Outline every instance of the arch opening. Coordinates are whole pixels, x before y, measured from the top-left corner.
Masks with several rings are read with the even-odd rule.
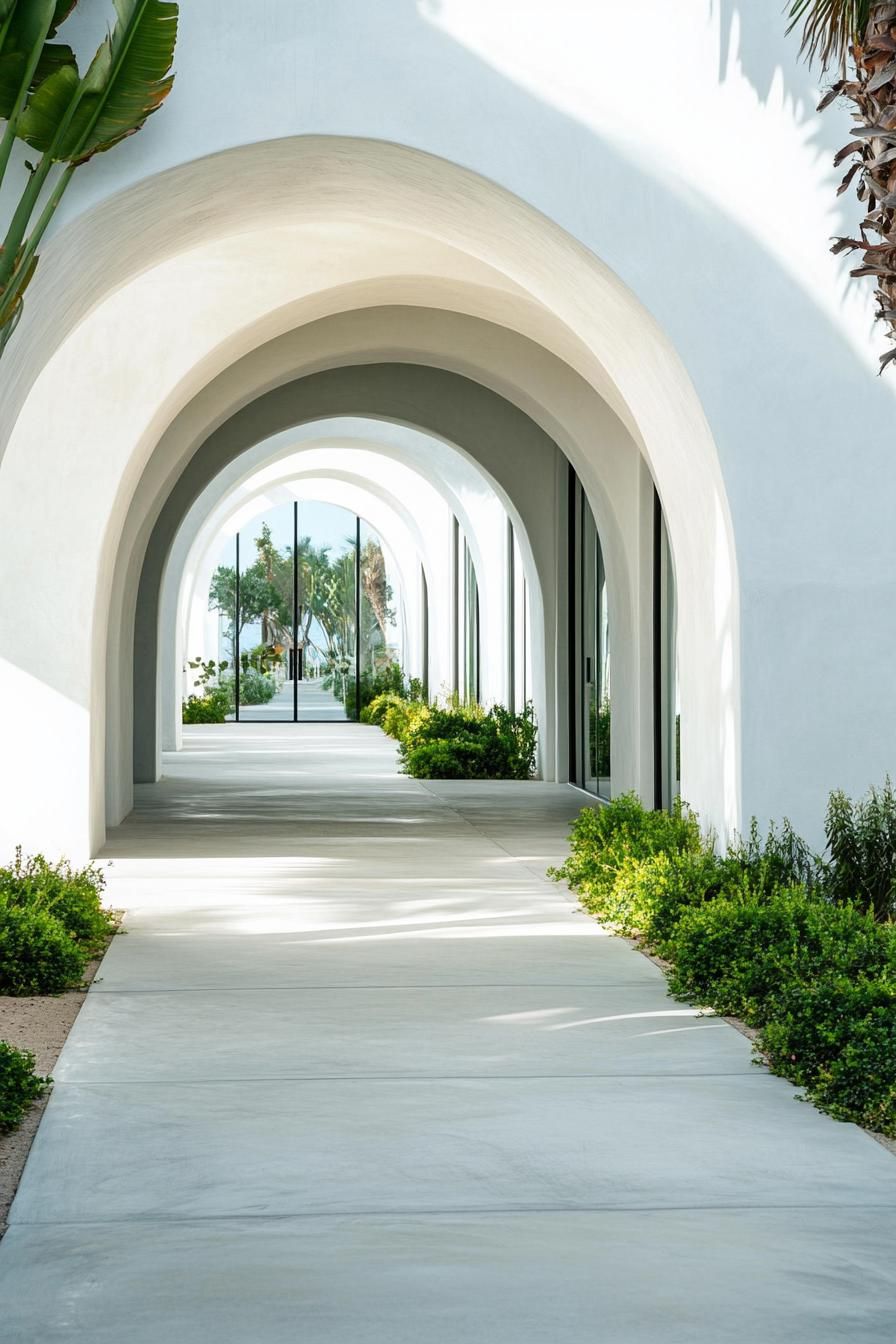
[[[209,619],[209,599],[222,546],[231,556],[235,539],[264,510],[293,508],[295,502],[313,498],[349,508],[373,528],[397,575],[388,598],[400,609],[401,655],[391,661],[433,693],[522,708],[532,681],[526,638],[510,647],[513,616],[509,602],[525,600],[533,578],[513,534],[518,563],[508,565],[507,536],[512,523],[483,473],[450,444],[400,426],[356,418],[308,424],[297,432],[284,432],[245,451],[211,481],[190,509],[176,535],[163,576],[160,615],[161,734],[164,747],[177,747],[186,651],[192,663],[234,655],[232,637],[223,650],[219,616]],[[456,529],[474,582],[475,604],[471,604],[457,564],[451,565]],[[369,649],[366,672],[373,672]],[[288,651],[282,665],[290,671]]]
[[[547,559],[554,584],[545,595],[544,646],[536,660],[559,708],[564,617],[555,580],[562,563],[559,531],[566,459],[572,464],[597,519],[606,559],[611,623],[617,636],[614,680],[628,701],[614,710],[614,751],[620,749],[619,779],[645,791],[653,766],[649,675],[649,514],[654,480],[662,501],[678,583],[682,715],[687,723],[681,786],[709,821],[725,827],[737,822],[740,801],[737,585],[733,541],[717,458],[697,397],[675,353],[637,300],[594,256],[519,199],[465,170],[401,146],[310,137],[225,152],[141,186],[67,226],[48,251],[17,357],[14,394],[4,407],[3,522],[11,525],[21,491],[34,478],[55,482],[44,518],[19,544],[16,562],[42,572],[43,552],[89,538],[58,595],[73,633],[56,661],[9,640],[4,680],[30,725],[11,749],[33,773],[30,723],[39,718],[49,740],[66,741],[66,759],[52,786],[67,800],[64,845],[72,852],[95,850],[102,841],[106,792],[112,819],[128,808],[132,646],[146,665],[156,663],[139,641],[158,637],[136,621],[141,573],[156,564],[157,521],[201,460],[204,446],[289,384],[330,377],[354,383],[356,399],[319,405],[316,416],[355,413],[413,425],[455,442],[467,438],[459,424],[477,394],[497,397],[556,450],[550,498],[551,538],[529,527],[533,561]],[[358,390],[377,367],[418,369],[418,390],[426,377],[465,380],[462,406],[446,408],[437,426],[401,393],[380,409]],[[98,266],[64,301],[73,325],[49,342],[40,317],[73,252],[88,240],[116,262],[106,274]],[[545,751],[556,779],[566,774],[556,715],[545,725]],[[44,807],[9,821],[26,843],[41,830]],[[61,411],[47,391],[57,379],[79,386],[79,396]],[[107,357],[96,378],[83,376],[84,347],[100,344]],[[141,201],[140,250],[120,246]],[[271,198],[272,177],[314,185]],[[238,167],[246,191],[236,207],[226,189]],[[515,496],[536,492],[504,463]],[[14,601],[4,616],[15,627],[20,616]],[[246,285],[247,256],[255,283]]]

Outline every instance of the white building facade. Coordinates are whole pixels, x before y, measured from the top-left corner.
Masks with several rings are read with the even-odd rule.
[[[406,561],[411,662],[438,682],[452,677],[444,530],[460,516],[478,571],[485,699],[509,698],[518,625],[506,567],[514,545],[526,587],[529,684],[540,727],[540,774],[589,786],[587,711],[607,626],[612,650],[612,786],[662,803],[677,784],[673,740],[680,717],[680,793],[720,832],[783,814],[816,841],[828,790],[863,791],[893,768],[896,735],[889,706],[896,596],[896,454],[889,440],[896,383],[875,376],[881,339],[872,330],[870,297],[829,253],[829,236],[848,230],[860,207],[835,193],[832,151],[849,137],[846,112],[814,113],[818,87],[774,5],[760,15],[727,0],[645,0],[635,16],[602,0],[409,0],[237,3],[185,0],[172,97],[139,136],[79,171],[43,257],[0,375],[0,702],[4,706],[2,843],[79,857],[95,852],[177,740],[177,682],[209,520],[225,526],[234,492],[308,484],[372,519]],[[401,487],[398,466],[438,494],[441,523],[426,532]],[[423,653],[416,565],[429,574],[427,669]],[[588,559],[591,519],[600,542],[597,566]]]

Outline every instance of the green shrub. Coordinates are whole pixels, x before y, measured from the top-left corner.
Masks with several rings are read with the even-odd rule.
[[[719,867],[717,858],[710,848],[701,847],[654,854],[644,859],[627,859],[620,868],[603,919],[630,936],[638,935],[664,956],[669,956],[668,941],[686,910],[703,905],[717,896],[719,891]]]
[[[400,742],[410,738],[423,720],[429,717],[430,709],[426,704],[396,698],[396,702],[387,708],[382,725],[383,731]]]
[[[850,907],[837,907],[807,893],[804,887],[789,887],[764,896],[721,896],[699,907],[685,910],[666,945],[674,966],[669,985],[675,995],[710,1003],[717,1011],[737,1016],[753,1026],[764,1024],[777,1013],[777,999],[782,989],[795,983],[808,984],[823,974],[876,975],[891,963],[896,970],[896,942],[891,931],[876,924],[872,917]]]
[[[232,696],[225,687],[217,687],[209,690],[201,696],[192,695],[182,705],[182,722],[187,725],[202,724],[218,724],[226,722],[228,714],[233,712]]]
[[[764,1026],[757,1041],[757,1049],[773,1071],[804,1087],[810,1100],[837,1119],[853,1121],[891,1137],[896,1137],[896,985],[892,977],[870,978],[833,973],[809,984],[797,981],[786,985],[778,995],[775,1018]]]
[[[574,824],[570,857],[553,876],[565,878],[580,896],[583,906],[624,933],[638,933],[671,960],[670,988],[676,994],[759,1027],[758,1049],[774,1071],[805,1088],[807,1097],[836,1118],[855,1121],[896,1138],[896,926],[883,918],[892,901],[892,852],[896,828],[896,802],[888,784],[857,806],[834,794],[828,816],[830,864],[817,858],[786,822],[761,838],[756,825],[720,857],[700,835],[695,817],[682,806],[671,814],[647,812],[632,794],[603,807],[585,809]]]
[[[522,780],[530,779],[535,770],[537,747],[537,730],[533,705],[529,702],[520,714],[497,704],[489,710],[488,717],[493,723],[502,768],[506,769],[510,778]]]
[[[581,898],[584,908],[627,935],[645,929],[650,917],[652,900],[665,891],[676,906],[683,891],[688,892],[692,870],[689,864],[676,865],[675,855],[691,855],[698,861],[702,880],[704,848],[696,816],[679,803],[672,812],[647,811],[634,793],[626,793],[604,806],[584,808],[572,825],[570,856],[560,868],[550,870],[553,878],[566,881]]]
[[[825,827],[830,862],[826,875],[825,887],[832,900],[872,910],[877,919],[885,920],[896,914],[896,794],[888,777],[881,789],[872,788],[864,799],[853,802],[841,790],[830,794]]]
[[[721,861],[721,887],[729,891],[735,888],[758,895],[772,892],[779,888],[800,885],[810,891],[823,883],[824,865],[785,818],[779,830],[772,822],[765,837],[760,836],[757,820],[753,817],[748,835],[732,842]]]
[[[352,720],[375,699],[387,693],[403,697],[405,680],[401,666],[396,662],[392,662],[377,670],[363,669],[359,678],[359,687],[356,687],[355,676],[349,675],[345,681],[344,704],[347,716]],[[329,676],[324,679],[324,687],[340,694],[342,682],[340,677]],[[360,688],[360,699],[356,701],[356,692]]]
[[[399,736],[402,764],[406,772],[418,778],[477,778],[526,780],[531,777],[535,762],[536,732],[533,708],[529,706],[519,715],[496,705],[487,712],[477,705],[430,706],[427,710],[411,705],[407,711],[392,709],[387,713],[384,725],[387,731],[395,729]]]
[[[73,939],[91,953],[98,952],[114,929],[114,917],[101,905],[105,881],[102,871],[93,864],[77,871],[65,860],[51,865],[42,854],[23,859],[21,850],[17,850],[13,865],[0,869],[0,902],[6,905],[45,911],[59,921]]]
[[[75,941],[60,921],[46,910],[11,904],[5,898],[0,901],[0,993],[15,995],[50,994],[61,992],[80,984],[89,955],[88,949]]]
[[[383,727],[386,714],[391,708],[407,706],[408,702],[402,697],[393,692],[384,692],[374,698],[361,710],[360,719],[362,723]]]
[[[35,1076],[33,1054],[18,1050],[7,1043],[0,1041],[0,1134],[9,1133],[20,1123],[31,1104],[44,1093],[52,1079]]]
[[[416,778],[445,779],[479,779],[488,778],[486,766],[486,750],[483,744],[470,737],[445,740],[424,741],[409,749],[404,756],[404,766],[406,773]]]
[[[249,664],[240,667],[239,688],[240,706],[262,705],[270,702],[276,693],[277,685],[275,678]],[[217,691],[226,694],[226,712],[234,712],[236,684],[233,676],[222,679]]]

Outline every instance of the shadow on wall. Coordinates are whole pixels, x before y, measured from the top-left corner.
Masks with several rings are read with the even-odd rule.
[[[851,120],[846,106],[836,103],[821,114],[816,111],[822,93],[837,77],[836,72],[822,70],[817,64],[797,55],[800,43],[800,28],[785,38],[788,19],[783,2],[779,11],[774,6],[762,7],[740,0],[709,0],[710,13],[718,13],[720,22],[719,83],[725,83],[731,64],[736,62],[762,102],[768,102],[776,77],[781,80],[785,97],[790,100],[795,118],[808,132],[807,143],[818,150],[826,167],[832,165],[833,156],[850,140]],[[832,208],[835,212],[835,234],[849,233],[863,214],[852,192],[835,199],[833,183],[844,173],[834,174],[832,169]],[[794,55],[794,61],[786,66],[770,57],[770,51],[783,46],[786,41]],[[840,260],[844,280],[848,280],[848,258]]]

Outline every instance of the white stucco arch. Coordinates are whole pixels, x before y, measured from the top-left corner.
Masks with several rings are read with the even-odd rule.
[[[0,528],[6,561],[51,586],[66,627],[54,653],[6,637],[3,693],[21,705],[22,737],[13,736],[11,755],[21,763],[21,803],[6,820],[13,839],[41,844],[47,814],[60,817],[57,845],[77,854],[102,841],[106,694],[106,643],[130,636],[119,614],[133,602],[144,544],[163,500],[204,437],[240,404],[283,377],[251,355],[323,318],[389,306],[422,307],[487,325],[491,334],[480,346],[428,357],[498,391],[556,436],[600,510],[605,472],[593,435],[634,479],[642,452],[662,494],[678,574],[683,715],[688,719],[682,785],[711,821],[733,824],[740,809],[738,593],[733,537],[717,455],[698,398],[674,349],[634,295],[587,249],[512,194],[455,165],[397,145],[323,137],[300,138],[236,148],[142,183],[69,224],[48,249],[9,368],[11,380],[0,418]],[[554,370],[554,385],[538,392],[507,352],[521,342]],[[255,383],[233,391],[229,407],[207,393],[221,374],[246,360]],[[346,329],[327,367],[372,359],[370,333],[360,345]],[[35,762],[34,731],[63,750],[51,778]],[[24,589],[4,609],[4,637],[27,626]],[[43,508],[21,536],[22,500],[39,487]],[[390,358],[421,358],[425,321]],[[62,574],[47,559],[61,549],[74,560]],[[577,413],[590,420],[590,435],[569,431]],[[110,751],[125,750],[112,731]],[[63,404],[51,390],[71,389]],[[179,416],[181,436],[169,434]]]
[[[222,538],[233,539],[252,517],[298,498],[334,505],[356,515],[379,535],[389,572],[397,581],[398,624],[403,645],[407,643],[409,632],[414,645],[418,642],[416,614],[420,599],[420,555],[406,523],[391,505],[352,473],[328,472],[311,469],[301,474],[291,473],[241,494],[221,516],[216,533],[197,539],[181,578],[178,621],[170,637],[177,655],[177,666],[182,668],[186,657],[218,658],[217,639],[214,649],[206,647],[209,623],[208,590],[213,570],[219,560],[217,552]],[[163,743],[174,736],[178,715],[167,716],[165,686],[160,687]],[[164,674],[170,664],[164,628],[160,631],[160,671]],[[173,679],[177,709],[188,685],[182,675]],[[164,587],[159,611],[164,621],[165,598]]]
[[[558,740],[556,717],[557,657],[564,638],[555,592],[559,577],[555,510],[565,486],[566,460],[552,440],[525,414],[481,385],[440,368],[400,363],[342,365],[298,378],[289,376],[302,364],[297,345],[285,339],[275,357],[284,359],[285,380],[247,404],[205,438],[162,506],[147,542],[132,619],[136,616],[133,669],[134,725],[134,777],[144,782],[158,778],[159,708],[155,672],[158,638],[157,596],[168,556],[190,503],[220,469],[222,464],[287,428],[349,414],[378,418],[385,424],[400,416],[404,424],[442,437],[479,465],[478,470],[513,520],[526,573],[532,576],[528,592],[533,673],[533,699],[541,730],[540,758],[548,778],[556,777],[566,746]],[[121,650],[113,650],[108,683],[121,687],[118,696],[108,695],[109,715],[121,714],[123,724],[131,706],[130,669],[121,658]],[[111,815],[129,806],[130,777],[128,759],[122,754],[109,759],[108,778],[113,790],[108,799]],[[215,389],[229,401],[244,374],[254,381],[251,359],[226,371]],[[302,330],[302,340],[320,353],[327,341],[321,323]],[[626,738],[621,730],[616,734],[620,763],[625,759]],[[169,432],[175,443],[183,427],[176,421]],[[257,352],[270,364],[274,351]],[[121,622],[128,620],[128,607],[121,608]]]
[[[163,746],[176,747],[180,740],[180,694],[187,613],[198,585],[204,603],[211,562],[208,556],[213,537],[226,528],[235,511],[269,488],[298,481],[315,488],[331,480],[351,482],[358,493],[358,510],[390,545],[397,527],[404,530],[425,574],[432,613],[446,614],[450,603],[450,518],[455,515],[470,546],[480,584],[483,615],[483,695],[487,703],[506,700],[505,598],[504,541],[500,523],[506,516],[488,482],[474,464],[451,445],[402,426],[348,419],[285,433],[242,454],[209,484],[190,510],[177,535],[164,574],[160,604],[161,733]],[[450,642],[447,620],[430,621],[428,674],[433,690],[450,684]],[[405,592],[415,594],[416,575],[402,573]],[[531,566],[523,568],[527,586],[538,588],[538,578]],[[406,501],[410,500],[425,519],[425,529]],[[417,613],[410,609],[406,615],[413,631]],[[424,674],[415,664],[408,669],[411,675]]]

